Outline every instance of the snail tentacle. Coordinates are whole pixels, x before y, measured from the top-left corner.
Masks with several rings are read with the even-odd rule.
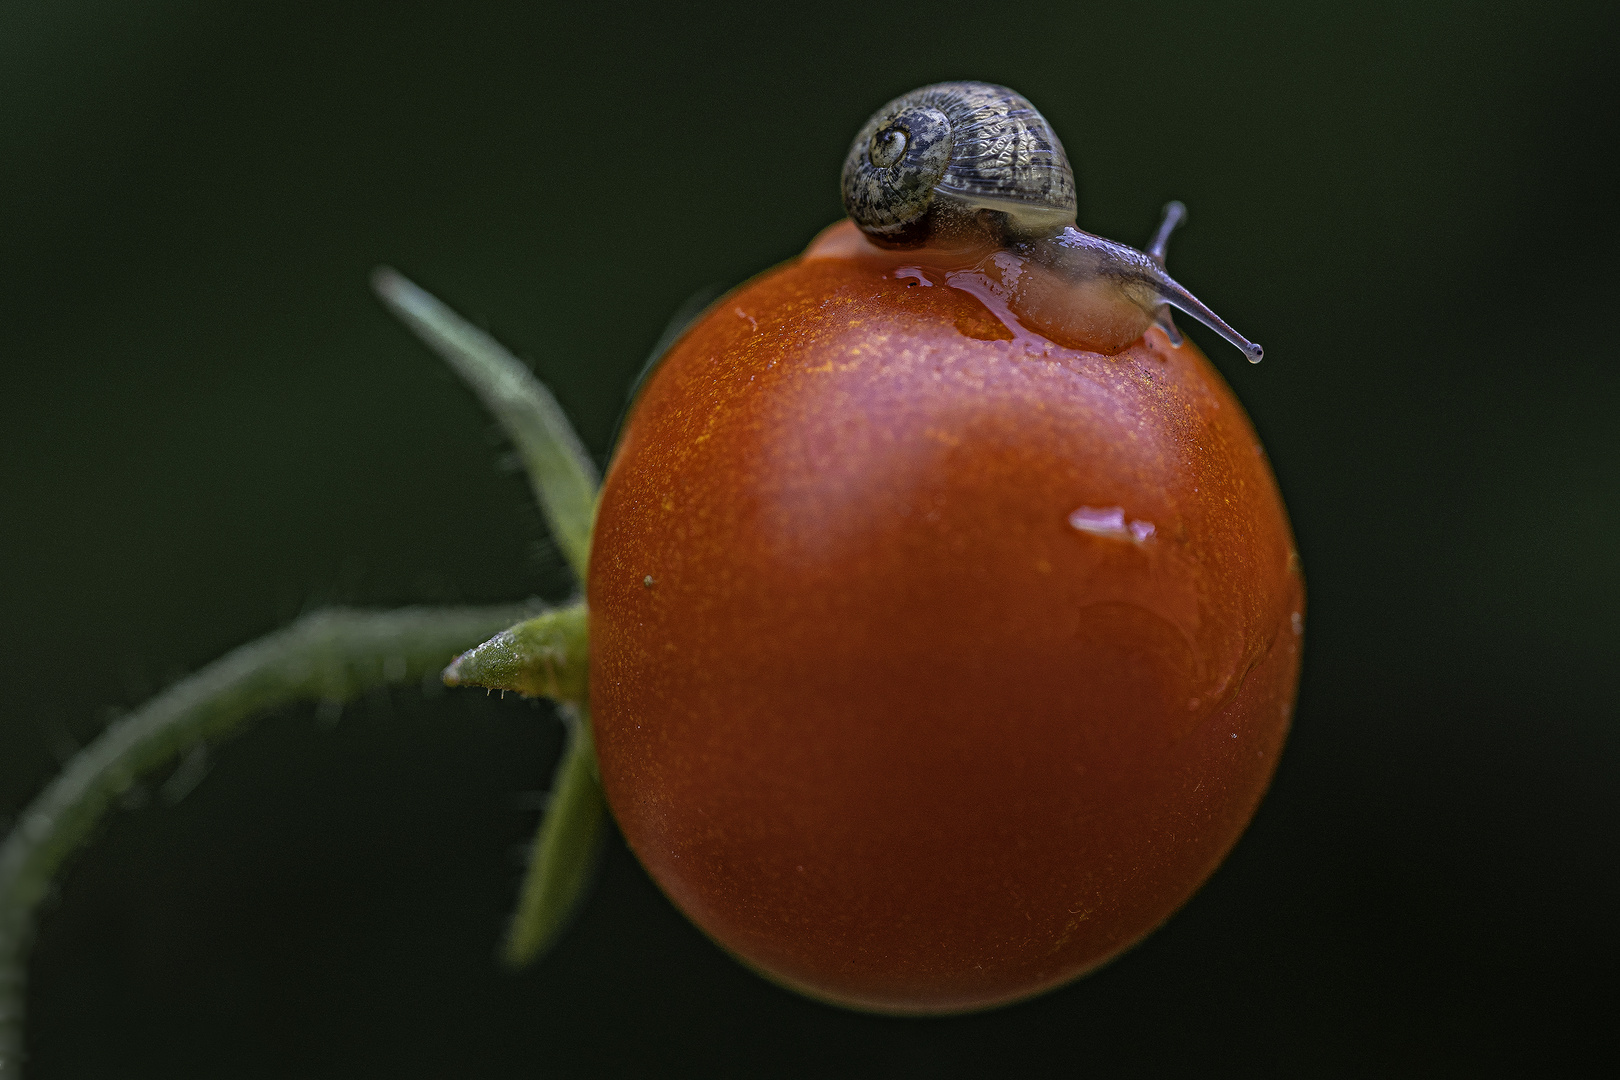
[[[1166,266],[1167,248],[1172,232],[1186,221],[1187,213],[1186,205],[1178,200],[1171,200],[1163,209],[1161,221],[1145,253],[1162,268]]]
[[[1145,253],[1162,268],[1166,267],[1168,241],[1173,231],[1186,220],[1187,212],[1185,205],[1178,200],[1173,200],[1165,205],[1160,223],[1150,244]],[[1155,316],[1155,322],[1166,334],[1173,346],[1179,348],[1184,340],[1174,322],[1169,304],[1160,304]]]
[[[1184,311],[1218,334],[1225,340],[1242,351],[1251,363],[1258,363],[1263,359],[1264,351],[1260,345],[1250,341],[1239,333],[1161,269],[1154,284],[1167,305]],[[1179,339],[1180,334],[1172,334],[1172,341]]]
[[[1154,320],[1155,324],[1165,333],[1173,347],[1179,348],[1184,342],[1184,338],[1174,322],[1169,305],[1160,305]]]

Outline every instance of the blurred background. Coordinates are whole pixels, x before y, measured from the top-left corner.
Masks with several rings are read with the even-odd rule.
[[[1292,512],[1312,597],[1297,727],[1269,797],[1230,860],[1169,925],[1097,975],[1027,1004],[969,1018],[923,1021],[856,1016],[796,998],[749,975],[688,926],[614,840],[590,906],[544,965],[514,977],[494,957],[561,736],[548,708],[474,693],[377,695],[333,718],[289,709],[211,754],[209,775],[179,804],[135,798],[70,869],[44,915],[31,975],[32,1077],[1308,1075],[1583,1072],[1614,1056],[1614,1017],[1597,996],[1617,975],[1620,380],[1616,359],[1620,9],[1611,3],[818,5],[713,11],[472,3],[64,2],[0,4],[0,823],[112,717],[225,651],[324,603],[480,602],[568,594],[572,584],[490,419],[368,295],[368,270],[396,264],[529,358],[604,459],[630,382],[677,305],[790,257],[840,212],[837,169],[860,122],[892,95],[945,77],[1003,81],[1030,97],[1056,126],[1077,166],[1084,228],[1141,246],[1169,197],[1192,209],[1170,257],[1175,276],[1268,350],[1262,366],[1191,327],[1255,419]]]

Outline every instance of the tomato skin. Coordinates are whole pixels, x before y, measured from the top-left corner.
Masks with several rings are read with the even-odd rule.
[[[602,490],[588,584],[593,722],[604,788],[627,841],[670,899],[721,945],[769,977],[823,1000],[878,1012],[939,1013],[994,1006],[1054,987],[1108,960],[1162,922],[1208,877],[1246,826],[1269,781],[1286,734],[1298,674],[1303,585],[1284,508],[1258,440],[1229,388],[1193,344],[1174,349],[1157,329],[1113,357],[1056,346],[1033,352],[969,294],[856,260],[802,259],[760,276],[723,300],[675,346],[643,390]]]

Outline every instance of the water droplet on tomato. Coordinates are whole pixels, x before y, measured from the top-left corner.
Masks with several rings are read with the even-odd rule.
[[[1068,518],[1069,524],[1076,529],[1093,535],[1144,543],[1154,536],[1156,529],[1154,523],[1144,520],[1127,520],[1122,507],[1097,507],[1081,506],[1071,513]]]
[[[1083,506],[1070,513],[1068,520],[1070,525],[1078,530],[1098,535],[1123,537],[1127,535],[1123,507],[1096,508]]]

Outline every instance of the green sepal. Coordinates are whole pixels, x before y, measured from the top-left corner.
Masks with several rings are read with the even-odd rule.
[[[373,288],[389,309],[463,378],[497,420],[518,451],[555,541],[582,583],[586,578],[599,479],[596,467],[554,396],[526,367],[493,338],[397,272],[385,266],[373,272]]]
[[[552,610],[511,627],[456,658],[443,672],[444,683],[453,686],[467,685],[516,692],[529,697],[544,697],[563,702],[584,703],[587,695],[587,614],[583,603]]]
[[[591,886],[607,819],[607,807],[599,778],[588,711],[563,706],[570,736],[556,770],[547,807],[540,823],[524,881],[503,950],[503,959],[514,968],[524,967],[541,957],[561,934]]]

